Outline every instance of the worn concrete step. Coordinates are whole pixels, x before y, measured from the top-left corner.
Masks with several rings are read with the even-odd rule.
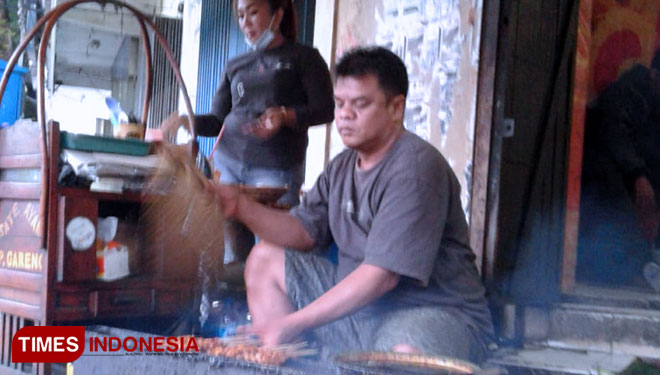
[[[507,375],[600,375],[617,374],[627,367],[636,358],[631,355],[590,351],[581,351],[541,347],[535,348],[530,347],[519,350],[503,349],[498,352],[488,361],[488,365],[506,369]]]
[[[609,353],[620,353],[652,358],[660,358],[660,311],[654,310],[606,306],[593,306],[578,304],[562,304],[557,306],[550,311],[548,332],[546,340],[547,346],[556,348],[579,349]]]

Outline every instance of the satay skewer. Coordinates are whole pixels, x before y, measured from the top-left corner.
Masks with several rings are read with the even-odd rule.
[[[302,341],[302,342],[288,344],[284,344],[276,345],[269,348],[271,348],[279,350],[283,350],[298,349],[303,348],[307,346],[307,342],[306,341]]]
[[[229,336],[227,337],[218,338],[219,341],[223,343],[228,345],[235,344],[243,344],[245,343],[258,344],[258,340],[255,336],[246,334],[246,335]]]
[[[308,348],[310,349],[304,349],[298,350],[288,353],[287,352],[287,357],[290,358],[297,357],[310,356],[318,354],[318,350],[313,348]]]
[[[281,365],[287,360],[291,358],[314,355],[318,353],[317,349],[309,348],[305,349],[307,342],[302,342],[291,344],[285,344],[269,347],[261,346],[254,336],[248,335],[235,336],[222,338],[199,338],[200,349],[212,356],[218,356],[267,365]]]

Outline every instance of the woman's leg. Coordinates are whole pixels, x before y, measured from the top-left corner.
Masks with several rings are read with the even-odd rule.
[[[255,244],[254,236],[244,225],[237,221],[233,220],[226,220],[224,228],[225,234],[225,241],[224,262],[225,264],[237,261],[241,262],[245,261],[250,250]],[[243,163],[225,155],[224,155],[217,148],[213,156],[215,170],[220,170],[220,182],[226,184],[245,184],[246,182],[243,175],[247,168]]]

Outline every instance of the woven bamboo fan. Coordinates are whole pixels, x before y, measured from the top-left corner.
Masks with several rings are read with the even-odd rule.
[[[186,149],[176,145],[160,144],[158,150],[161,160],[156,172],[148,183],[141,214],[141,227],[149,229],[143,231],[147,258],[143,260],[149,272],[159,274],[166,278],[184,277],[197,272],[198,259],[204,258],[203,267],[210,277],[217,278],[222,265],[224,244],[223,217],[220,204],[214,194],[210,194],[206,188],[208,181],[196,166]]]

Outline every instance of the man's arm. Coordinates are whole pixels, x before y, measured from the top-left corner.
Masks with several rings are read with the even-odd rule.
[[[373,302],[394,288],[398,283],[400,275],[376,266],[362,264],[341,281],[316,300],[303,308],[286,316],[280,322],[269,322],[252,327],[254,332],[259,335],[264,345],[275,345],[285,342],[289,342],[306,331],[326,324],[348,315]]]
[[[605,146],[612,154],[618,167],[621,171],[626,185],[632,188],[634,202],[643,236],[649,243],[653,243],[657,237],[658,227],[657,207],[654,190],[648,178],[648,169],[643,156],[637,150],[635,140],[637,136],[633,130],[643,126],[648,105],[650,99],[643,96],[628,81],[628,85],[617,86],[617,90],[606,91],[599,100],[603,113],[602,132]]]
[[[653,186],[646,176],[642,175],[635,180],[633,187],[635,197],[634,200],[639,222],[644,239],[650,244],[654,244],[658,235],[660,218],[658,215],[658,208],[655,199],[655,192]]]
[[[604,92],[599,99],[599,106],[602,111],[602,122],[599,129],[603,142],[604,147],[612,154],[619,169],[628,183],[632,182],[638,177],[646,174],[646,163],[636,148],[634,138],[633,129],[640,126],[643,119],[643,110],[646,106],[644,98],[628,86],[619,85],[612,89]]]
[[[326,324],[350,314],[371,303],[396,287],[399,280],[399,275],[388,270],[375,266],[362,264],[327,292],[304,308],[292,314],[289,319],[298,324],[305,330]]]
[[[279,246],[305,250],[311,249],[314,245],[314,241],[300,221],[286,211],[270,208],[263,205],[253,200],[244,194],[240,193],[237,188],[225,185],[215,184],[214,186],[215,190],[219,195],[224,207],[224,212],[226,216],[239,220],[261,239],[268,241]]]

